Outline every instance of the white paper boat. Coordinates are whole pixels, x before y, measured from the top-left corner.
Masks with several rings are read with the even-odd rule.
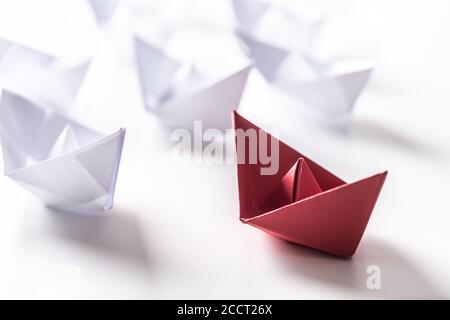
[[[366,60],[337,61],[329,63],[322,63],[315,60],[306,54],[286,50],[258,40],[245,33],[238,33],[241,39],[247,48],[249,57],[252,58],[255,66],[269,83],[308,106],[311,110],[326,117],[335,119],[348,117],[357,98],[366,84],[373,68],[373,62]]]
[[[203,128],[215,128],[221,130],[231,127],[231,111],[237,108],[244,89],[251,66],[247,66],[221,79],[216,79],[202,75],[192,65],[181,63],[170,57],[162,50],[138,37],[135,37],[135,45],[137,70],[144,102],[147,110],[155,113],[168,125],[174,127],[192,128],[194,121],[203,121]]]
[[[323,25],[323,18],[316,16],[308,19],[290,12],[280,6],[273,5],[265,1],[255,0],[232,0],[234,12],[236,17],[237,25],[237,31],[246,33],[259,40],[287,49],[292,49],[304,51],[309,51],[313,46]]]
[[[61,111],[69,111],[75,99],[90,64],[91,60],[85,61],[76,65],[65,65],[58,59],[50,55],[19,45],[0,39],[0,86],[6,89],[17,93],[34,101],[57,108]]]
[[[38,197],[47,205],[65,211],[87,214],[91,214],[104,211],[112,207],[116,182],[125,134],[125,129],[121,129],[110,135],[104,136],[47,108],[34,103],[8,91],[2,90],[0,105],[0,137],[2,144],[5,175],[9,177]]]

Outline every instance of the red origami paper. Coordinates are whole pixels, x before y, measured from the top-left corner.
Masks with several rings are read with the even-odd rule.
[[[339,256],[352,256],[355,252],[364,232],[386,177],[388,171],[351,183],[345,182],[300,153],[263,131],[267,136],[267,148],[270,155],[271,139],[278,141],[279,151],[279,168],[277,173],[273,175],[261,175],[260,169],[266,166],[259,161],[253,164],[248,161],[238,161],[237,168],[240,211],[240,220],[244,223],[251,225],[281,239],[313,248]],[[249,129],[262,130],[234,111],[234,130],[241,129],[245,131]],[[238,148],[236,135],[236,147],[237,157],[248,157],[249,151],[249,145],[246,140],[244,148]],[[257,135],[259,149],[260,136]],[[245,150],[245,155],[239,154]]]

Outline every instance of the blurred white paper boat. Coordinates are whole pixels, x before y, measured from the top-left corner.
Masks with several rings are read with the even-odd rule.
[[[65,65],[58,59],[50,55],[19,45],[0,39],[0,86],[6,89],[17,93],[34,101],[59,109],[59,111],[69,111],[75,99],[90,64],[90,60],[74,65]]]
[[[249,57],[253,59],[255,66],[269,83],[306,105],[312,112],[327,118],[339,120],[348,118],[355,102],[368,80],[373,68],[373,62],[366,60],[337,61],[330,63],[322,63],[315,60],[308,55],[289,51],[260,41],[244,33],[238,33],[241,39],[247,48]]]
[[[246,33],[259,40],[287,49],[292,49],[304,51],[310,50],[314,44],[323,25],[323,18],[318,16],[317,14],[309,18],[298,15],[279,6],[276,6],[267,2],[258,0],[232,0],[233,7],[237,22],[237,31]]]
[[[94,15],[98,24],[102,24],[106,23],[111,19],[115,12],[121,1],[122,0],[88,0],[91,7]]]
[[[174,127],[192,128],[194,121],[202,121],[204,129],[215,128],[221,130],[231,127],[231,120],[230,116],[231,111],[237,108],[244,89],[251,66],[247,66],[221,79],[213,79],[199,73],[191,64],[181,63],[170,57],[162,50],[138,37],[135,37],[135,46],[137,69],[142,95],[147,110],[154,112],[168,125]]]
[[[92,214],[110,209],[113,205],[114,193],[125,134],[125,129],[121,129],[110,135],[104,136],[47,108],[35,104],[13,93],[3,90],[0,102],[0,137],[2,144],[5,175],[9,177],[38,197],[47,205],[65,211],[88,214]]]

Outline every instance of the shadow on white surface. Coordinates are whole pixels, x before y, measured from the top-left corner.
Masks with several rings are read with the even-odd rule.
[[[145,268],[149,266],[149,260],[148,253],[146,249],[145,240],[142,233],[137,215],[125,209],[115,208],[102,215],[90,216],[78,215],[59,211],[52,209],[48,209],[49,218],[51,227],[51,234],[73,243],[111,255],[117,258],[129,261]]]
[[[354,118],[348,130],[340,132],[350,137],[381,145],[400,149],[412,154],[424,156],[431,158],[437,157],[439,152],[433,148],[433,146],[429,143],[415,139],[409,135],[401,133],[400,131],[383,124],[376,121],[365,119],[358,119]]]
[[[315,250],[279,240],[273,240],[273,247],[276,256],[288,271],[302,279],[306,277],[324,284],[338,287],[362,298],[387,299],[442,299],[446,297],[414,263],[394,247],[378,239],[369,238],[361,244],[353,258],[340,258]],[[379,266],[380,272],[381,288],[369,290],[367,286],[367,280],[370,275],[367,270],[368,266]]]

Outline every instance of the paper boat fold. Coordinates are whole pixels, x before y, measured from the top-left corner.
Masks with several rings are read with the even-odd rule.
[[[373,69],[373,62],[365,60],[336,61],[329,63],[320,63],[307,54],[287,50],[259,40],[247,33],[238,30],[237,34],[245,47],[248,55],[253,61],[255,66],[267,81],[279,90],[300,101],[313,112],[329,119],[341,119],[349,116],[357,99],[368,80]]]
[[[125,129],[121,129],[110,135],[104,136],[86,127],[47,108],[33,103],[26,99],[8,91],[2,91],[0,105],[0,137],[2,144],[5,174],[39,198],[47,205],[62,210],[72,212],[90,214],[104,211],[112,207],[116,182],[125,135]]]
[[[59,109],[59,111],[67,111],[72,106],[90,65],[91,61],[90,59],[77,64],[64,65],[64,63],[55,57],[21,45],[11,43],[0,39],[0,86],[10,91],[17,93],[34,101]],[[3,45],[3,55],[1,48]]]
[[[345,118],[349,116],[357,99],[368,80],[373,69],[373,62],[366,60],[337,61],[330,63],[322,63],[305,54],[290,51],[262,42],[243,32],[237,32],[240,38],[248,50],[248,54],[253,60],[256,67],[267,81],[275,87],[306,105],[314,112],[328,118]]]
[[[362,237],[388,172],[381,173],[352,183],[345,182],[300,153],[268,134],[269,139],[275,139],[279,144],[279,171],[273,175],[260,175],[260,169],[265,166],[259,162],[254,164],[238,163],[237,168],[240,214],[240,220],[244,223],[251,225],[281,239],[320,250],[335,255],[347,257],[354,254]],[[234,128],[245,130],[262,130],[234,111]],[[245,146],[237,146],[236,151],[248,154],[249,146],[247,142]],[[258,145],[262,142],[258,139]]]
[[[179,62],[167,55],[164,51],[136,36],[135,42],[137,69],[142,95],[146,109],[156,114],[165,123],[170,126],[191,129],[195,121],[202,121],[204,129],[213,128],[224,130],[231,126],[229,115],[231,111],[237,108],[243,92],[251,66],[247,66],[221,79],[212,79],[199,73],[194,66]]]
[[[262,41],[284,48],[305,51],[311,50],[318,36],[323,24],[323,19],[318,17],[310,19],[294,14],[282,7],[264,1],[254,0],[233,0],[232,2],[237,24],[236,30],[246,33]]]
[[[92,9],[92,11],[96,19],[97,23],[102,24],[107,22],[111,19],[115,12],[121,1],[122,0],[89,0],[89,3]]]
[[[233,0],[232,2],[234,11],[238,25],[240,29],[248,30],[252,30],[256,28],[257,24],[261,17],[264,13],[269,8],[269,4],[265,2],[261,1],[243,0]]]

